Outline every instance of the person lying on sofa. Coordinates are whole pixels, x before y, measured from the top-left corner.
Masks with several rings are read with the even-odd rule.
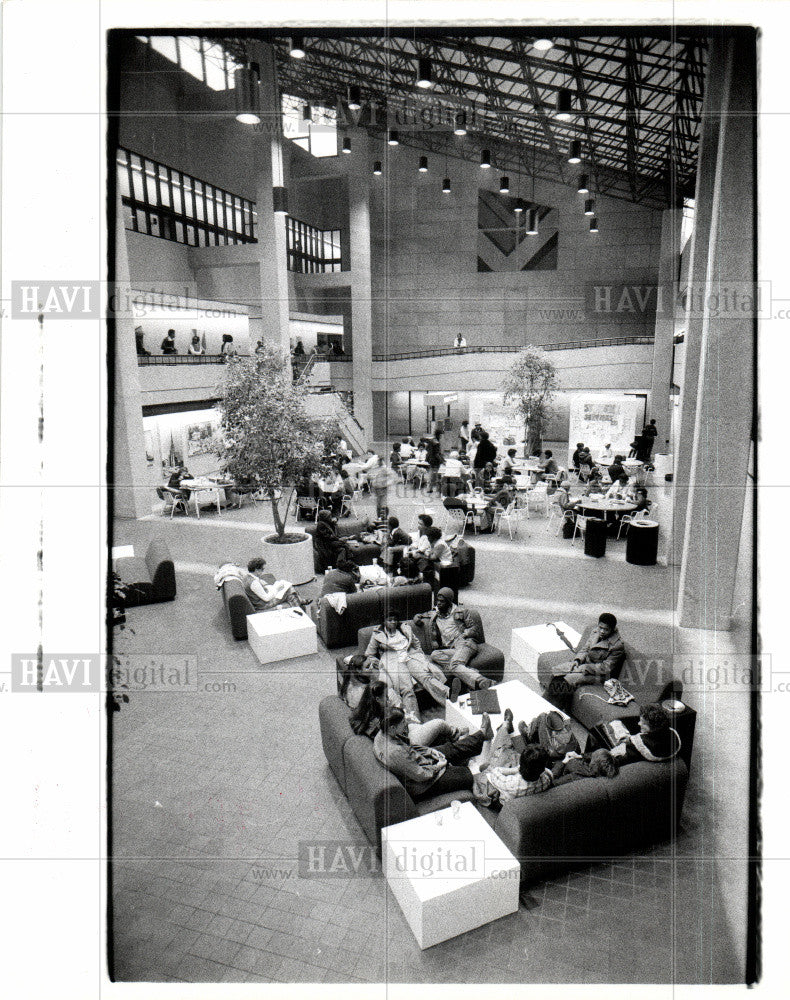
[[[222,565],[213,579],[215,584],[219,589],[227,579],[238,579],[243,585],[247,596],[256,612],[273,610],[278,608],[295,607],[307,608],[313,600],[302,601],[291,583],[283,580],[276,581],[274,576],[265,572],[266,561],[261,557],[253,557],[248,563],[247,570],[230,563]]]
[[[479,775],[475,783],[477,797],[482,801],[487,796],[502,803],[521,796],[537,794],[551,788],[552,778],[548,754],[540,745],[528,744],[521,752],[513,746],[513,715],[511,709],[506,708],[503,714],[503,721],[489,745],[482,750]],[[518,727],[523,736],[526,727],[524,722],[520,722]]]
[[[358,735],[363,735],[373,739],[380,729],[382,720],[391,708],[403,708],[391,687],[384,680],[375,680],[364,688],[358,703],[349,720],[352,729]],[[423,722],[415,718],[405,711],[409,742],[413,745],[431,746],[444,741],[455,741],[466,735],[468,731],[452,727],[442,719],[436,718]]]
[[[373,631],[364,655],[380,662],[381,676],[393,689],[410,715],[419,719],[414,683],[418,683],[441,707],[445,706],[449,693],[445,676],[439,667],[427,659],[410,625],[401,622],[395,613],[388,613],[384,623]]]
[[[542,713],[532,720],[524,735],[527,742],[540,745],[547,751],[551,764],[561,761],[569,752],[580,753],[580,746],[571,729],[569,720],[556,711]]]
[[[617,620],[613,614],[604,612],[600,616],[597,626],[593,628],[586,643],[576,651],[569,668],[567,662],[557,665],[554,669],[554,675],[545,690],[546,699],[562,711],[567,711],[577,687],[587,684],[601,684],[618,672],[625,658],[625,650],[623,642],[617,630]]]
[[[591,777],[600,777],[615,778],[620,771],[611,752],[606,749],[598,749],[591,752],[583,754],[572,752],[567,754],[563,760],[557,762],[552,768],[553,783],[557,786],[573,781]]]
[[[480,616],[477,612],[455,605],[453,591],[449,588],[441,588],[437,594],[435,607],[432,611],[416,615],[413,620],[414,627],[422,627],[431,646],[430,659],[439,666],[447,677],[456,678],[471,689],[491,687],[494,682],[469,665],[477,653],[483,640],[483,631]]]
[[[434,746],[412,745],[409,741],[407,720],[402,709],[392,708],[383,718],[373,744],[374,753],[379,762],[402,781],[409,795],[416,801],[460,790],[474,791],[474,776],[465,762],[480,755],[485,742],[493,737],[489,716],[483,714],[480,731]]]
[[[681,741],[677,732],[672,728],[670,716],[661,704],[655,703],[641,707],[639,722],[639,732],[629,737],[612,749],[612,756],[621,765],[644,760],[652,762],[664,762],[673,759],[680,751]]]

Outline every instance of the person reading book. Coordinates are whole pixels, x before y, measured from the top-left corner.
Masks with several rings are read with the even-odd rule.
[[[639,731],[632,735],[626,730],[624,735],[620,732],[619,741],[611,751],[613,757],[619,765],[645,760],[651,762],[666,762],[677,756],[681,747],[681,741],[677,732],[671,725],[671,718],[662,705],[655,703],[641,707],[639,719]],[[615,739],[618,739],[618,730],[614,723],[620,720],[615,720],[609,725]]]

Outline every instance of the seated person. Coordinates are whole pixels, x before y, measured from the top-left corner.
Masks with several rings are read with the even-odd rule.
[[[200,356],[205,353],[202,344],[201,340],[196,331],[192,337],[188,349],[188,354],[195,356]]]
[[[399,470],[403,460],[401,453],[401,443],[396,441],[393,444],[389,459],[390,467],[394,470]]]
[[[596,465],[589,449],[583,448],[578,455],[579,467],[579,477],[582,482],[587,482],[593,472],[598,472]]]
[[[387,527],[382,546],[381,561],[384,566],[391,567],[397,567],[400,563],[404,553],[411,543],[409,535],[401,529],[399,520],[396,516],[392,515],[387,518]]]
[[[254,557],[248,561],[247,570],[230,563],[222,565],[214,578],[215,584],[219,589],[226,580],[233,578],[241,581],[247,596],[256,612],[292,607],[307,608],[313,600],[302,601],[290,582],[282,580],[276,581],[272,575],[265,572],[266,561],[261,557]]]
[[[445,460],[443,474],[445,478],[461,479],[465,471],[465,467],[461,461],[457,450],[453,450]]]
[[[564,717],[559,712],[551,711],[542,713],[532,720],[529,726],[522,734],[528,743],[538,744],[546,751],[552,764],[562,760],[566,754],[571,752],[580,753],[580,746],[571,729],[570,720]]]
[[[336,531],[337,520],[327,511],[320,511],[317,518],[315,532],[313,536],[313,547],[324,566],[335,566],[342,555],[351,561],[354,561],[354,550],[362,544],[355,536],[339,537]]]
[[[539,459],[538,463],[541,470],[537,475],[538,481],[545,481],[546,476],[556,476],[558,473],[558,466],[553,457],[553,452],[550,450],[545,450],[543,454],[543,458]]]
[[[402,460],[405,461],[413,457],[415,450],[414,444],[411,438],[403,438],[400,445],[400,455]]]
[[[409,624],[401,622],[395,613],[389,612],[382,625],[373,630],[365,653],[366,657],[379,660],[381,676],[400,698],[405,710],[411,718],[419,718],[414,682],[418,683],[434,700],[438,705],[444,709],[449,692],[445,676],[439,667],[427,659],[418,640]]]
[[[451,566],[454,560],[454,555],[451,548],[443,538],[441,529],[432,524],[425,528],[425,532],[420,539],[425,541],[415,554],[411,554],[409,549],[402,563],[404,573],[408,576],[416,575],[414,571],[414,562],[424,581],[430,583],[435,590],[438,585],[440,567],[445,566]]]
[[[662,762],[670,760],[678,754],[681,747],[680,737],[671,725],[671,718],[662,705],[656,703],[641,707],[639,722],[639,732],[631,736],[613,748],[611,753],[616,762],[621,765],[643,760],[654,762]]]
[[[190,491],[185,488],[181,488],[181,484],[182,480],[191,480],[194,478],[185,466],[182,465],[175,469],[169,478],[167,484],[170,489],[178,489],[182,498],[190,500]]]
[[[618,479],[613,481],[606,491],[605,498],[618,498],[625,499],[628,493],[629,479],[627,474],[624,472]]]
[[[379,731],[383,719],[391,708],[402,708],[399,699],[385,681],[375,680],[365,685],[349,720],[352,730],[358,735],[363,735],[373,739]],[[467,732],[451,726],[442,719],[433,719],[423,722],[409,717],[408,713],[404,713],[406,717],[409,742],[413,745],[429,746],[442,741],[459,739]]]
[[[500,467],[500,472],[507,474],[511,473],[516,464],[516,455],[517,453],[515,448],[510,448],[505,456],[502,460]]]
[[[577,650],[569,666],[567,662],[554,667],[554,675],[546,688],[545,698],[562,711],[568,711],[575,689],[585,684],[601,684],[612,676],[617,675],[625,659],[625,650],[623,642],[617,630],[617,621],[614,615],[606,612],[601,615],[597,626],[593,628],[586,643]]]
[[[318,476],[317,481],[320,502],[331,510],[332,514],[336,516],[340,514],[342,507],[342,498],[344,494],[344,482],[337,469],[331,465],[327,465]]]
[[[489,533],[493,532],[496,510],[505,509],[514,501],[516,495],[513,477],[505,474],[500,481],[500,487],[494,494],[487,494],[488,504],[479,514],[480,522],[479,533]]]
[[[610,443],[606,443],[600,457],[601,464],[612,463],[614,456]]]
[[[336,593],[354,594],[358,591],[361,578],[360,568],[356,563],[341,555],[338,560],[335,568],[326,572],[320,596]]]
[[[568,485],[564,485],[558,488],[553,498],[553,503],[562,509],[562,512],[571,511],[575,508],[577,501],[571,499]]]
[[[611,465],[609,466],[608,471],[612,483],[620,479],[623,475],[627,475],[623,466],[624,457],[621,455],[617,455]]]
[[[465,762],[480,755],[485,742],[493,737],[489,717],[483,714],[481,730],[452,741],[447,741],[435,747],[412,745],[408,737],[408,724],[402,709],[394,708],[381,720],[380,728],[374,739],[374,754],[381,764],[402,780],[407,792],[416,801],[446,793],[463,790],[474,791],[474,777]]]
[[[580,463],[580,455],[585,449],[584,443],[578,442],[571,458],[571,465],[574,471],[578,472]]]
[[[457,679],[471,689],[491,687],[494,682],[469,665],[478,652],[483,639],[483,630],[479,614],[455,605],[453,591],[449,588],[441,588],[436,595],[436,606],[432,611],[417,615],[413,619],[414,625],[423,628],[431,650],[430,659],[442,668],[444,675]],[[454,693],[461,688],[453,683]]]
[[[484,749],[481,754],[480,773],[477,783],[476,794],[481,800],[486,794],[502,803],[521,796],[536,794],[548,790],[552,784],[549,756],[542,747],[530,743],[520,752],[513,747],[513,713],[508,707],[504,712],[504,720],[497,731],[489,747]],[[523,731],[523,721],[518,728]]]
[[[433,519],[431,514],[423,513],[417,516],[416,528],[418,537],[416,541],[411,541],[407,549],[403,555],[404,560],[410,559],[419,561],[430,549],[430,543],[427,537],[427,529],[433,525]]]
[[[643,487],[637,487],[634,492],[634,497],[636,504],[636,509],[634,513],[646,514],[650,512],[652,505],[652,501],[648,499],[647,489]]]
[[[556,763],[552,768],[553,783],[557,786],[576,780],[592,777],[600,777],[615,778],[620,771],[611,752],[606,749],[599,749],[583,754],[569,752],[564,759]]]

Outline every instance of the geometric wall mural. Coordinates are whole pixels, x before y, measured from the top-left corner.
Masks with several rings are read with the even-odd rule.
[[[539,270],[555,270],[557,266],[558,233],[556,225],[557,212],[553,207],[536,204],[524,198],[525,210],[519,214],[514,212],[516,197],[480,189],[478,201],[478,272],[509,272]],[[528,213],[534,207],[538,212],[538,235],[527,235]]]

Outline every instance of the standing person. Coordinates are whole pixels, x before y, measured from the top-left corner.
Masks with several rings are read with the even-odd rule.
[[[459,436],[459,452],[462,454],[466,454],[470,439],[469,420],[464,420],[460,423],[458,438]]]
[[[649,462],[658,432],[655,419],[651,419],[649,423],[645,425],[642,432],[643,446],[643,456],[639,459],[645,462]]]
[[[478,420],[474,426],[470,434],[470,439],[475,442],[480,442],[483,429],[481,424]]]
[[[137,326],[135,329],[136,352],[138,356],[150,356],[150,352],[145,348],[143,339],[144,335],[143,330],[141,326]]]
[[[467,347],[467,342],[463,335],[459,332],[456,336],[453,345],[455,349],[462,349]]]
[[[237,352],[233,344],[233,336],[225,333],[222,338],[222,342],[220,354],[225,359],[236,356]]]
[[[387,515],[387,492],[394,479],[394,475],[390,469],[382,463],[376,455],[376,463],[367,473],[370,491],[374,494],[376,503],[376,516],[379,520]]]
[[[475,471],[475,479],[478,486],[482,486],[484,482],[486,464],[496,462],[497,448],[491,441],[487,431],[481,430],[478,444],[473,463],[473,467]]]
[[[193,333],[188,350],[189,355],[200,356],[204,354],[204,350],[199,336],[196,330]]]
[[[169,329],[161,344],[161,350],[164,355],[174,355],[178,353],[175,343],[175,329]]]
[[[426,459],[429,465],[428,492],[432,494],[434,487],[438,487],[438,471],[442,464],[443,459],[443,455],[441,447],[441,439],[442,431],[437,429],[432,436],[427,442]]]
[[[302,343],[301,339],[298,339],[294,348],[293,349],[293,355],[299,357],[304,357],[305,353],[304,347]]]

